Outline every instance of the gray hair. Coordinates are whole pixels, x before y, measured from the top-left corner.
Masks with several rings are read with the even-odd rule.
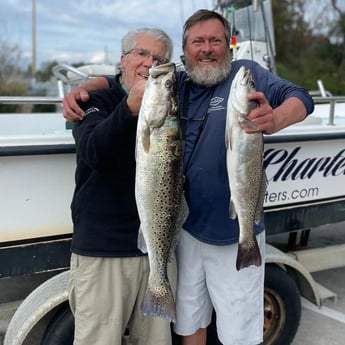
[[[147,34],[152,36],[163,43],[166,49],[165,58],[170,61],[172,57],[173,51],[173,44],[171,39],[163,30],[155,28],[141,28],[129,32],[122,38],[121,43],[121,48],[122,54],[125,54],[135,47],[136,42],[135,39],[137,35],[142,34]]]

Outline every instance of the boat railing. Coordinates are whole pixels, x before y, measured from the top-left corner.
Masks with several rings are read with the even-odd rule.
[[[114,73],[114,66],[108,65],[92,65],[75,68],[68,65],[60,64],[53,67],[53,72],[58,80],[58,92],[59,96],[0,96],[0,104],[55,104],[57,112],[62,112],[62,100],[66,92],[65,87],[67,86],[69,90],[84,81],[100,75],[109,75],[111,72]],[[345,104],[345,96],[333,96],[329,91],[325,89],[321,80],[318,80],[318,90],[310,91],[310,94],[313,98],[315,104],[323,104],[329,106],[328,114],[321,114],[329,119],[327,124],[331,126],[335,125],[335,116],[336,104]],[[183,67],[182,63],[179,64]]]
[[[63,97],[59,96],[0,96],[0,105],[3,104],[22,105],[26,104],[33,105],[55,105],[55,112],[57,113],[61,113],[62,111],[62,101]],[[20,114],[30,115],[33,112],[21,112]],[[8,115],[8,113],[4,113],[0,112],[0,116],[6,114]],[[13,112],[12,115],[18,114],[18,112]],[[48,112],[46,113],[50,113],[52,112]]]
[[[58,106],[62,106],[62,101],[63,97],[57,96],[0,96],[0,104],[54,104]],[[345,103],[345,96],[325,96],[327,97],[319,96],[313,96],[314,104],[329,104],[328,125],[335,125],[335,109],[337,103]]]
[[[345,96],[325,96],[327,97],[319,96],[314,96],[313,99],[315,104],[329,104],[328,123],[328,125],[332,126],[335,125],[335,114],[336,104],[345,103]]]
[[[326,90],[322,81],[323,80],[317,80],[317,84],[318,88],[317,90],[312,90],[308,92],[314,97],[318,96],[325,97],[329,97],[333,96],[331,92],[328,90]]]
[[[59,104],[61,103],[63,98],[62,97],[54,96],[0,96],[0,104]]]
[[[99,76],[110,75],[115,75],[119,69],[118,65],[98,64],[85,65],[77,67],[75,67],[65,64],[56,64],[52,69],[53,74],[57,77],[58,83],[58,92],[59,96],[64,97],[64,95],[71,91],[71,89],[80,84],[88,80]]]

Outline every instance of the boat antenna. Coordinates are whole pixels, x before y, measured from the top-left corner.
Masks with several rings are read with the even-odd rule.
[[[266,58],[266,62],[270,71],[271,71],[276,74],[276,68],[274,58],[274,51],[272,43],[272,39],[270,35],[270,32],[268,27],[266,14],[264,10],[263,0],[256,0],[254,1],[259,1],[260,7],[262,14],[266,39],[266,43],[267,47],[268,55]]]
[[[251,20],[251,15],[250,11],[249,6],[246,8],[247,14],[248,24],[249,38],[250,46],[251,58],[252,62],[254,60],[253,51],[252,29]]]

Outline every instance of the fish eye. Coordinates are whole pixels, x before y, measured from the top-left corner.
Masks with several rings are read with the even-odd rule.
[[[171,80],[167,80],[165,83],[166,88],[171,88],[172,86],[172,81]]]

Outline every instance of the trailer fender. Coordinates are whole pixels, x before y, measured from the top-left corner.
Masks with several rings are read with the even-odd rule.
[[[321,307],[321,299],[320,295],[318,291],[317,285],[311,274],[305,269],[303,265],[294,258],[291,254],[285,253],[276,248],[269,244],[266,244],[266,254],[265,263],[268,264],[270,263],[279,265],[283,269],[294,278],[301,295],[309,300],[315,304],[319,307]]]
[[[43,317],[60,304],[68,300],[67,284],[68,284],[69,271],[65,271],[49,279],[32,291],[24,301],[20,305],[13,316],[9,324],[4,341],[4,345],[21,345],[24,341],[30,332]]]

